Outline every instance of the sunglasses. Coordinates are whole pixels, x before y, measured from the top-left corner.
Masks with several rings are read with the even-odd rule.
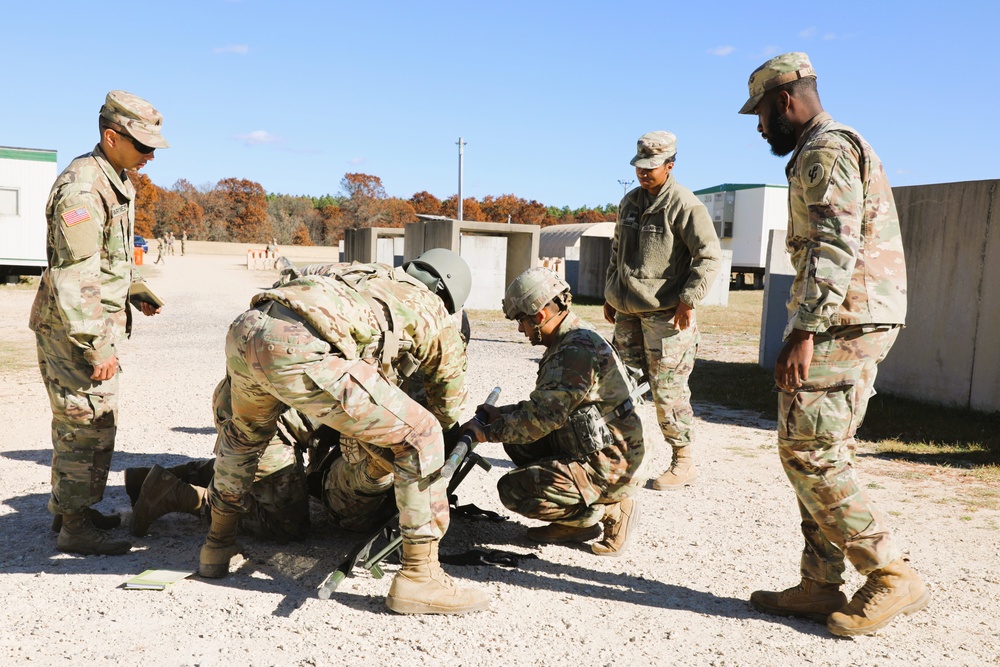
[[[155,151],[155,147],[150,147],[137,141],[135,138],[122,131],[115,129],[115,130],[119,135],[129,139],[137,151],[142,154],[147,155],[151,154]]]

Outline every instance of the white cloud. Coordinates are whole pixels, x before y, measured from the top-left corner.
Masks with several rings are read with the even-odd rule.
[[[367,160],[364,158],[360,157],[350,158],[349,163],[351,165],[357,165],[362,164]]]
[[[231,54],[246,55],[249,51],[249,46],[245,44],[233,44],[225,46],[213,48],[213,53],[218,54],[233,53]]]
[[[769,58],[779,53],[779,47],[772,45],[768,45],[762,50],[759,55],[765,58]]]
[[[236,135],[235,139],[247,146],[252,146],[268,144],[275,144],[283,141],[281,138],[264,130],[256,130],[249,133]]]
[[[712,55],[723,57],[728,55],[735,51],[735,47],[728,45],[713,48],[708,50],[708,53]]]
[[[806,39],[813,37],[817,33],[817,29],[814,27],[809,27],[799,32],[799,37]]]

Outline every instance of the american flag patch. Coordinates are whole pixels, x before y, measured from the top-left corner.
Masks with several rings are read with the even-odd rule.
[[[75,209],[65,212],[61,216],[67,226],[73,226],[91,219],[91,215],[85,206],[82,206]]]

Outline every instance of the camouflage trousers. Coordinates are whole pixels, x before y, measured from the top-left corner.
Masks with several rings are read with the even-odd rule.
[[[356,531],[370,531],[396,512],[395,502],[387,492],[394,486],[393,462],[385,458],[382,450],[356,439],[340,436],[341,454],[328,469],[323,480],[323,503],[335,523],[344,529]]]
[[[444,446],[441,428],[434,416],[382,376],[372,362],[345,359],[296,315],[274,303],[242,313],[231,326],[226,339],[227,372],[231,381],[232,418],[222,426],[217,442],[215,476],[207,494],[212,508],[222,512],[247,511],[248,496],[262,452],[276,432],[278,418],[289,406],[348,437],[356,437],[391,454],[396,501],[400,511],[400,526],[404,541],[423,542],[442,538],[448,524],[447,481],[433,475],[444,463]]]
[[[689,446],[693,441],[694,414],[690,402],[691,394],[688,383],[695,361],[700,335],[696,325],[680,331],[673,326],[673,311],[660,311],[637,315],[631,315],[619,312],[615,317],[614,342],[624,363],[634,368],[641,368],[649,380],[659,425],[666,444],[672,447]]]
[[[573,461],[562,458],[550,435],[530,444],[516,444],[504,443],[504,449],[517,468],[501,477],[497,485],[500,500],[505,507],[528,518],[571,526],[586,527],[599,523],[604,514],[604,505],[614,503],[635,494],[637,487],[631,476],[636,470],[622,469],[629,463],[615,448],[596,452],[585,461]],[[608,465],[606,452],[613,452],[615,461],[623,465]],[[641,463],[641,456],[633,462],[636,469]]]
[[[883,517],[861,487],[855,471],[855,433],[862,422],[871,396],[879,362],[885,357],[898,335],[898,327],[868,325],[833,327],[815,336],[813,357],[808,372],[808,380],[798,392],[779,392],[778,436],[781,461],[798,499],[805,545],[801,561],[802,577],[829,583],[842,583],[846,557],[863,576],[900,557],[900,553],[890,536]]]
[[[117,398],[120,371],[108,381],[96,381],[89,379],[94,369],[76,346],[71,343],[65,333],[52,332],[56,335],[36,336],[38,364],[48,395],[52,412],[51,435],[53,450],[51,469],[51,496],[47,507],[52,514],[76,513],[102,500],[110,468],[117,429]]]
[[[308,535],[309,521],[309,499],[306,475],[293,447],[280,438],[276,433],[264,449],[258,461],[255,475],[250,488],[249,507],[240,518],[239,529],[258,538],[274,540],[282,543],[303,539]],[[232,397],[230,380],[228,376],[217,385],[213,395],[213,407],[217,432],[232,418]],[[215,458],[206,461],[189,463],[191,474],[182,480],[196,486],[209,487],[214,476]]]

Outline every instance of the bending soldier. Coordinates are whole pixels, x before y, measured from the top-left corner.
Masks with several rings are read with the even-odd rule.
[[[528,400],[501,407],[479,406],[488,413],[488,424],[484,427],[473,420],[462,427],[471,430],[478,441],[501,442],[517,468],[503,476],[498,483],[499,498],[508,509],[550,524],[527,529],[528,538],[543,543],[584,542],[601,537],[603,524],[603,539],[590,547],[595,554],[609,556],[621,555],[638,523],[639,507],[632,497],[641,481],[635,478],[644,456],[642,423],[633,408],[634,382],[612,346],[588,324],[570,311],[571,295],[569,285],[551,270],[539,266],[522,273],[508,288],[503,300],[504,313],[533,344],[547,347],[540,361],[536,385]]]
[[[437,546],[448,526],[447,481],[435,475],[445,460],[441,423],[455,423],[464,401],[467,359],[449,314],[460,309],[469,293],[471,275],[467,266],[456,253],[435,248],[399,269],[376,264],[344,266],[327,274],[303,274],[255,296],[250,309],[234,320],[227,337],[227,372],[232,385],[232,419],[225,423],[217,441],[215,474],[207,493],[213,523],[200,556],[199,574],[208,577],[224,577],[234,552],[239,515],[249,509],[249,494],[260,455],[276,431],[277,418],[290,407],[348,437],[360,438],[392,459],[393,481],[403,539],[403,565],[392,582],[386,603],[399,613],[462,613],[487,608],[489,599],[480,591],[458,588],[438,563]],[[394,382],[397,368],[406,374],[420,368],[426,373],[429,410],[412,400]]]

